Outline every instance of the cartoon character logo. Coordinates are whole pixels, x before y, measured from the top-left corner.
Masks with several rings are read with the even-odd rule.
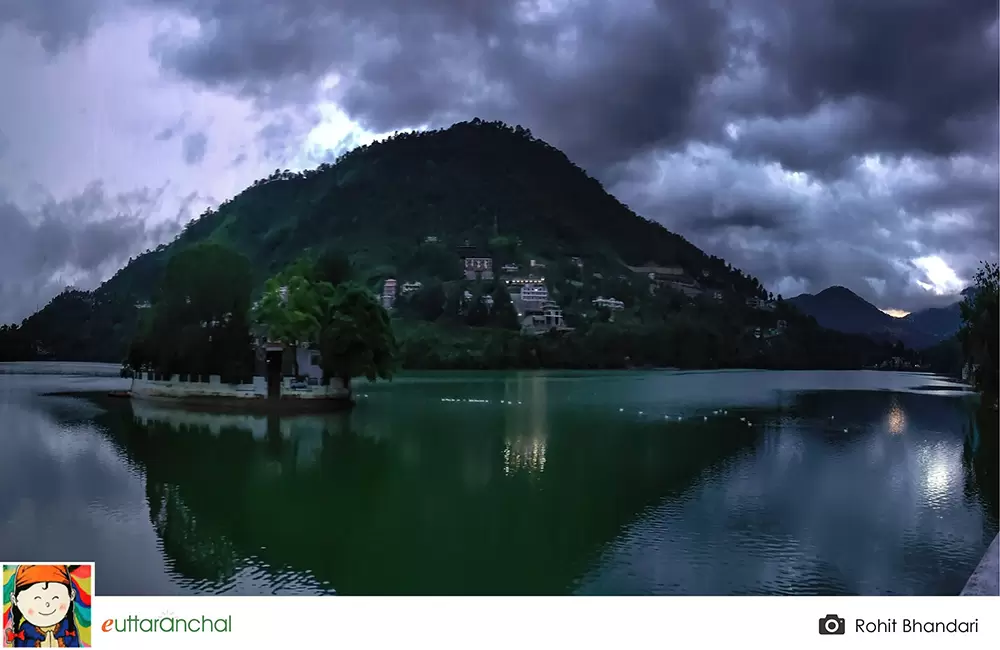
[[[91,565],[36,564],[4,565],[3,576],[4,580],[3,647],[90,647],[90,611]]]

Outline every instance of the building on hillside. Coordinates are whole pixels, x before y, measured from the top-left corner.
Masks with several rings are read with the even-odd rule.
[[[482,298],[483,303],[488,310],[492,310],[494,305],[494,301],[493,296],[489,294],[484,294]]]
[[[722,291],[718,290],[714,290],[716,291],[713,291],[712,296],[715,301],[720,302],[724,299],[724,295]]]
[[[578,267],[583,267],[584,263],[582,258],[578,256],[571,256],[570,259],[571,263],[577,266]]]
[[[614,311],[616,311],[624,309],[624,303],[620,300],[610,297],[600,296],[592,301],[592,303],[595,307],[608,309]]]
[[[404,295],[418,291],[423,288],[422,282],[418,281],[404,283],[400,288],[402,294]]]
[[[397,293],[397,280],[390,278],[384,282],[381,298],[382,305],[385,309],[389,310],[393,308]]]
[[[633,273],[646,275],[653,274],[659,280],[664,280],[685,275],[685,270],[679,266],[662,266],[656,265],[650,262],[642,266],[627,266]]]
[[[489,280],[494,278],[492,257],[486,253],[468,245],[460,248],[459,252],[463,263],[464,277],[468,280]]]
[[[700,286],[691,278],[684,276],[678,276],[662,281],[660,286],[665,286],[680,292],[686,296],[692,298],[701,295],[703,292]]]
[[[438,243],[438,237],[433,235],[429,235],[425,237],[424,242],[427,243]]]
[[[533,273],[536,270],[544,270],[547,266],[539,260],[531,259],[530,262],[530,268]]]
[[[774,302],[755,297],[747,298],[746,303],[751,308],[764,311],[773,311],[776,307]]]
[[[565,323],[562,309],[554,302],[548,301],[538,307],[525,312],[521,321],[523,333],[538,335],[554,330],[563,332],[572,330]]]
[[[518,278],[517,281],[507,283],[513,287],[519,287],[519,292],[510,291],[510,295],[512,303],[519,317],[524,317],[528,312],[540,310],[542,304],[549,300],[549,293],[544,283],[539,281],[539,279],[530,279],[522,282]]]
[[[514,274],[518,273],[520,269],[519,265],[513,263],[509,263],[501,266],[501,271],[506,274]]]
[[[527,283],[520,287],[519,299],[526,305],[536,304],[541,305],[549,300],[549,292],[544,284]]]
[[[142,310],[151,308],[151,303],[148,301],[143,301],[135,303],[135,308],[139,310]]]

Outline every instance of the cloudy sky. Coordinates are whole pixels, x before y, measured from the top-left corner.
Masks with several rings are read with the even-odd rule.
[[[967,284],[980,260],[998,258],[998,26],[995,0],[116,0],[2,0],[0,12],[0,321],[20,320],[68,284],[90,289],[140,251],[171,238],[182,223],[277,168],[302,168],[392,131],[440,126],[476,116],[524,125],[571,156],[632,208],[760,278],[770,290],[787,295],[843,284],[884,309],[909,311],[948,302]]]

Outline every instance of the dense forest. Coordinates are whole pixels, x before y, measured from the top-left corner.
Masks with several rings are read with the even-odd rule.
[[[68,290],[21,324],[0,328],[0,360],[123,361],[136,332],[140,307],[154,300],[168,261],[179,252],[205,242],[224,245],[250,260],[254,297],[259,297],[265,282],[307,252],[342,254],[361,284],[377,294],[386,278],[423,282],[423,288],[399,301],[392,317],[400,361],[405,368],[525,368],[548,367],[616,368],[633,366],[815,368],[858,368],[896,357],[915,359],[899,346],[823,329],[788,303],[766,293],[760,282],[656,223],[636,215],[562,153],[522,128],[477,119],[442,130],[402,134],[349,152],[333,163],[300,173],[279,170],[189,224],[173,242],[140,255],[93,292]],[[509,296],[502,282],[464,280],[459,248],[472,245],[492,258],[495,270],[504,265],[541,269],[551,296],[563,309],[570,331],[526,336],[508,308]],[[658,285],[634,267],[649,265],[679,267],[699,284],[701,294],[693,296]],[[598,296],[613,296],[626,306],[613,315],[591,305]],[[775,299],[768,311],[748,306],[754,299]]]

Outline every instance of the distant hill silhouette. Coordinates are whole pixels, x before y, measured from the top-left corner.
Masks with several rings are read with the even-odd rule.
[[[826,289],[817,294],[803,294],[788,300],[801,311],[815,318],[821,326],[847,333],[868,335],[879,340],[901,341],[906,346],[915,349],[925,349],[953,336],[961,325],[958,301],[946,307],[927,309],[912,313],[903,318],[893,318],[845,287],[835,286]]]

